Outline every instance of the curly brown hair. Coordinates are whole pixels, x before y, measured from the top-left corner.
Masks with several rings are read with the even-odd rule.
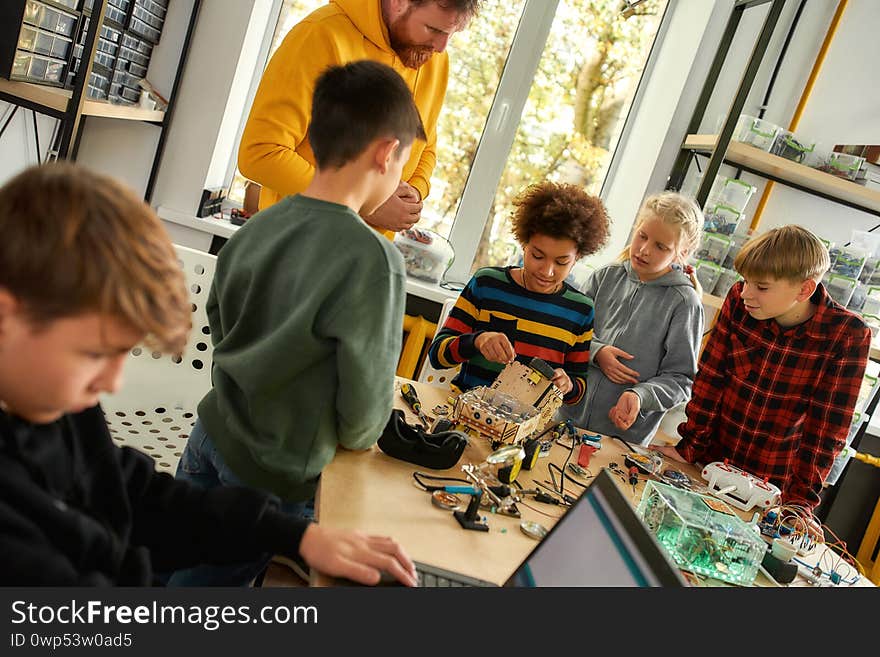
[[[576,243],[578,258],[596,252],[605,244],[609,236],[609,219],[605,208],[600,198],[587,194],[581,187],[571,184],[545,182],[530,185],[513,201],[516,208],[513,219],[514,236],[523,246],[536,234],[546,235],[556,239],[570,239]]]

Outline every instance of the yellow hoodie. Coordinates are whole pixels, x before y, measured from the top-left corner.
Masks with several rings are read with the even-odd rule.
[[[430,178],[436,162],[436,123],[445,95],[448,76],[448,57],[446,53],[436,53],[417,70],[405,67],[390,45],[388,34],[381,12],[381,0],[330,0],[329,4],[316,10],[291,29],[265,69],[244,130],[238,155],[239,170],[245,177],[262,185],[259,207],[264,209],[284,197],[305,190],[314,173],[315,161],[306,133],[310,121],[311,103],[315,80],[328,66],[368,59],[389,65],[401,75],[412,91],[427,134],[427,142],[416,141],[402,175],[425,199],[430,191]]]

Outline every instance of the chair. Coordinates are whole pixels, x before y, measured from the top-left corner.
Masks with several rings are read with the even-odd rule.
[[[457,372],[460,366],[448,369],[438,370],[431,365],[430,360],[426,355],[418,376],[418,381],[435,385],[448,385]],[[438,330],[443,326],[452,308],[457,300],[457,298],[449,298],[443,304],[437,324]]]
[[[114,442],[139,449],[154,458],[158,470],[174,473],[189,434],[195,422],[197,404],[211,388],[212,345],[205,306],[216,266],[216,256],[175,245],[181,267],[184,271],[192,305],[192,331],[184,353],[180,356],[163,355],[140,345],[132,349],[123,370],[124,378],[122,387],[116,394],[104,396],[102,406]]]
[[[423,352],[432,340],[438,325],[420,316],[404,315],[403,329],[406,334],[396,372],[397,376],[409,379],[414,379]]]

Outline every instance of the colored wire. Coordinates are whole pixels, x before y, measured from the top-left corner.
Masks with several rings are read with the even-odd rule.
[[[469,480],[455,477],[443,477],[434,475],[430,475],[422,472],[414,471],[412,475],[417,485],[424,491],[430,492],[443,489],[446,485],[440,486],[430,486],[424,483],[421,479],[422,478],[429,480],[438,481],[457,482],[469,484]]]

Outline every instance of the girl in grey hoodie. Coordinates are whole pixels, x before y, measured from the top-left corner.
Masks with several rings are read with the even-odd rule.
[[[594,301],[595,316],[586,394],[580,404],[566,412],[577,425],[602,434],[618,436],[631,443],[646,445],[651,441],[665,412],[690,398],[704,322],[700,290],[695,278],[685,273],[687,257],[698,248],[704,220],[702,212],[692,200],[676,192],[665,192],[648,197],[640,209],[632,239],[618,261],[593,272],[582,291]]]

